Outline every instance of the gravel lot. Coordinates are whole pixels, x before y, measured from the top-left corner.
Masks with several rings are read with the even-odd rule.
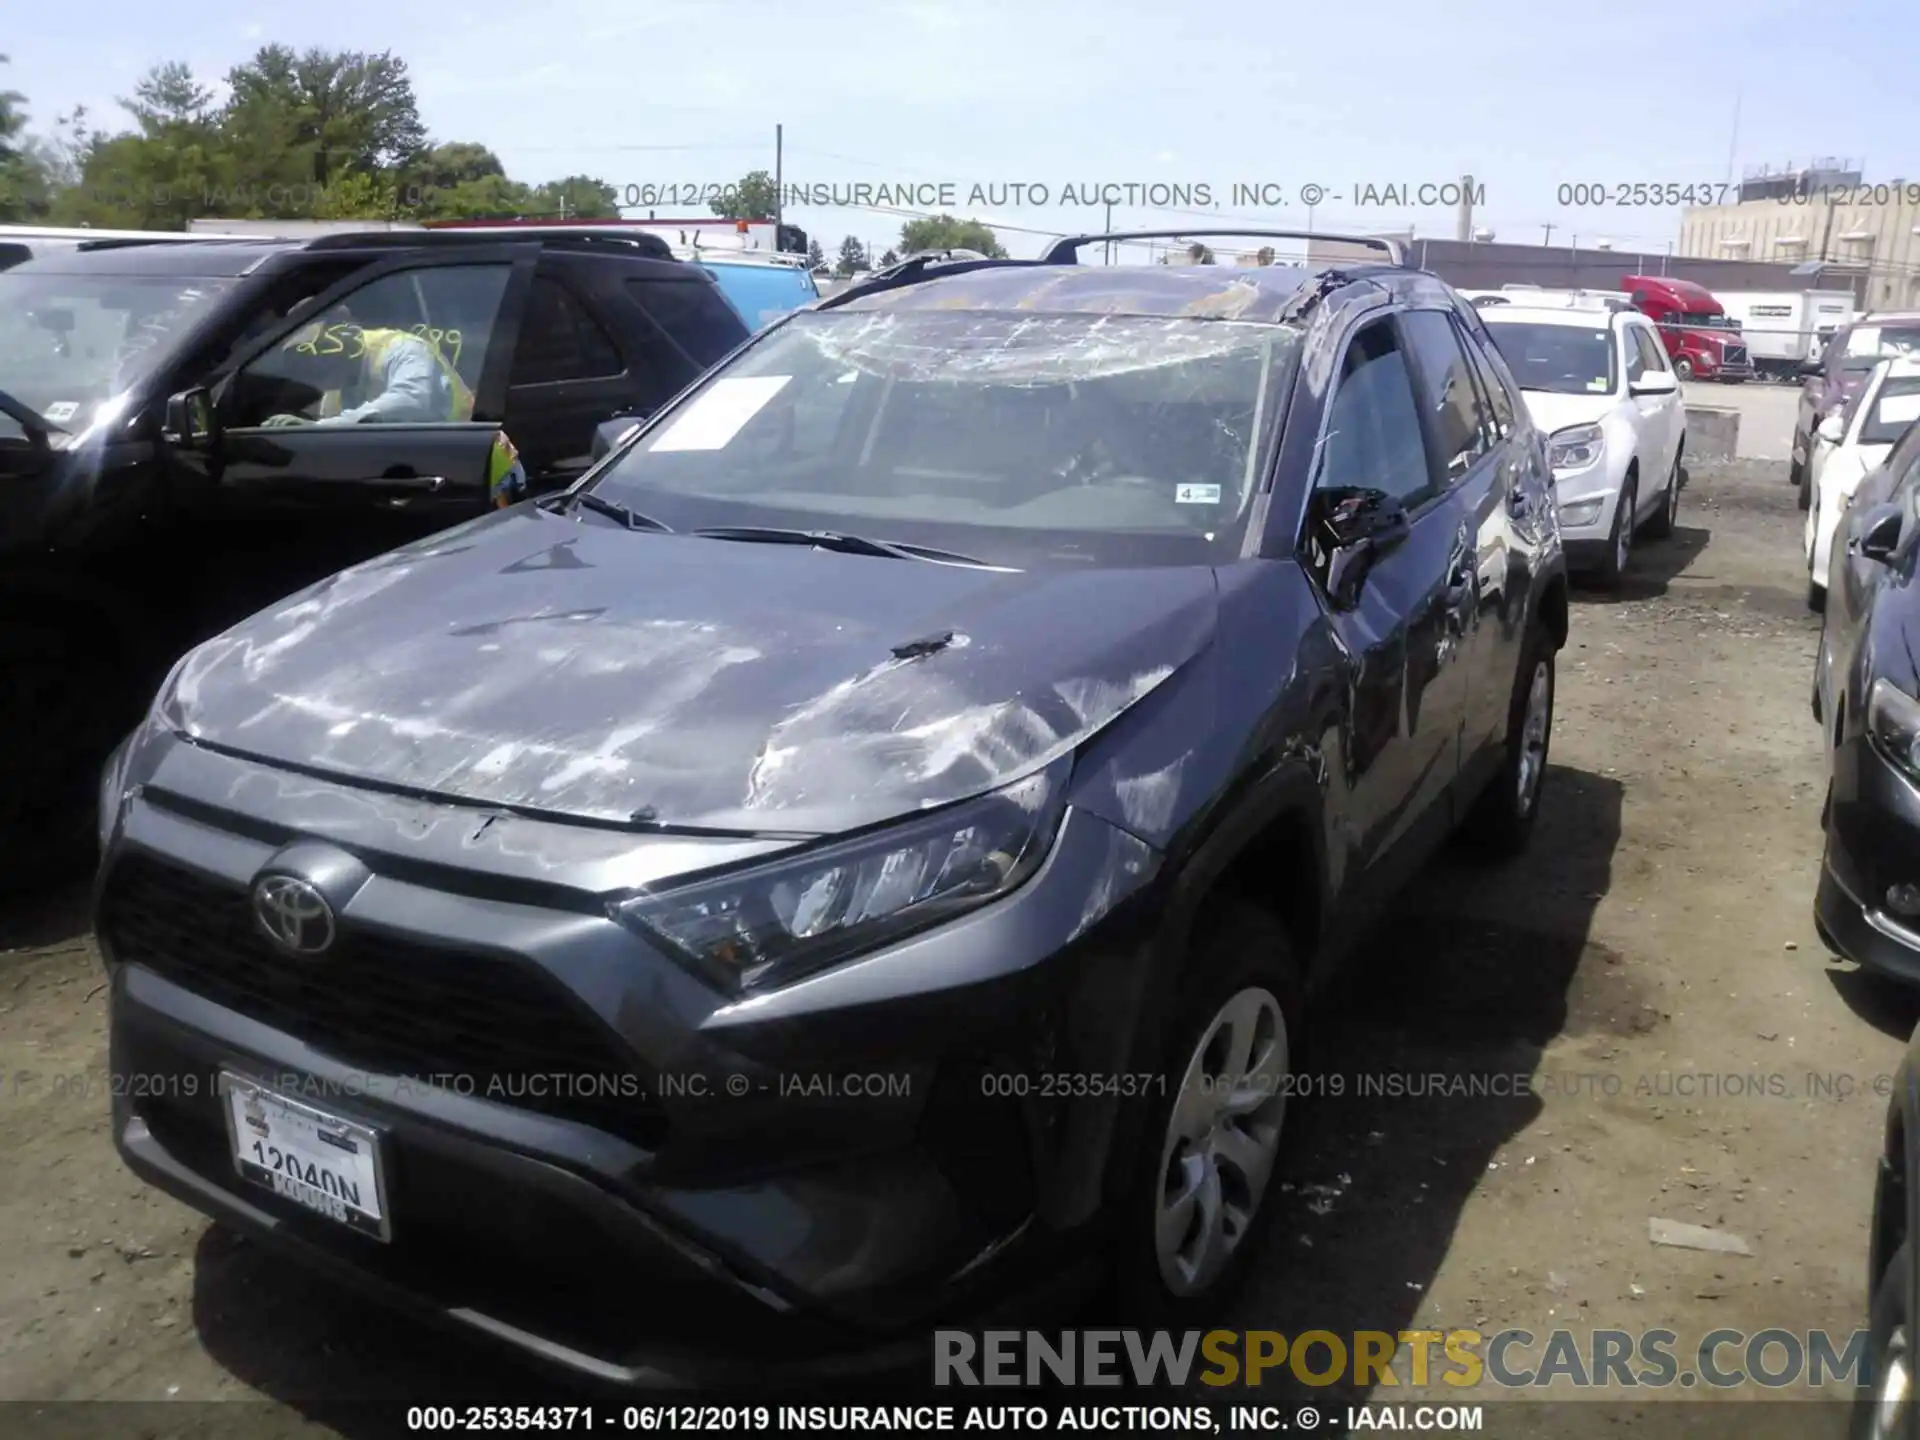
[[[1866,1222],[1884,1104],[1874,1081],[1892,1070],[1919,1009],[1827,956],[1811,926],[1824,763],[1808,700],[1816,626],[1803,609],[1798,515],[1776,463],[1697,467],[1675,540],[1643,548],[1621,595],[1579,599],[1561,683],[1547,806],[1530,856],[1503,870],[1449,856],[1411,891],[1322,1017],[1314,1040],[1322,1085],[1346,1092],[1299,1108],[1283,1203],[1258,1275],[1223,1324],[1283,1330],[1664,1325],[1692,1339],[1715,1327],[1852,1330],[1864,1321]],[[107,1142],[102,978],[85,929],[82,895],[0,915],[0,1254],[0,1398],[267,1399],[236,1432],[260,1437],[358,1432],[351,1401],[381,1397],[453,1399],[513,1370],[466,1344],[428,1335],[220,1233],[124,1172]],[[1365,1078],[1518,1074],[1534,1076],[1532,1091],[1508,1098],[1358,1094]],[[1651,1247],[1647,1220],[1656,1216],[1727,1228],[1751,1243],[1752,1258]]]

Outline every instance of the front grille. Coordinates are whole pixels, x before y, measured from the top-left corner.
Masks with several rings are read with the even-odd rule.
[[[1732,345],[1725,348],[1724,355],[1724,363],[1737,366],[1748,364],[1748,349],[1744,346]]]
[[[255,928],[247,894],[144,855],[129,855],[116,862],[101,900],[100,929],[117,960],[142,965],[207,999],[312,1045],[336,1060],[380,1074],[426,1079],[466,1093],[592,1125],[653,1148],[663,1139],[664,1123],[649,1079],[605,1028],[558,982],[524,961],[474,949],[434,947],[342,927],[333,949],[311,961],[282,956]]]

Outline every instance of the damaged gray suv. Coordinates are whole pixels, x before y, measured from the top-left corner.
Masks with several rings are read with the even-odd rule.
[[[630,1385],[836,1372],[910,1355],[930,1326],[1022,1318],[1112,1276],[1135,1309],[1175,1323],[1215,1307],[1255,1253],[1311,993],[1422,857],[1463,824],[1495,851],[1523,845],[1541,803],[1568,588],[1542,440],[1475,311],[1380,240],[1378,262],[1250,268],[1082,267],[1085,244],[1068,239],[1039,261],[917,259],[773,325],[648,420],[579,483],[340,572],[191,651],[104,773],[97,921],[111,988],[117,1146],[136,1173],[209,1214],[392,1300],[586,1374]]]

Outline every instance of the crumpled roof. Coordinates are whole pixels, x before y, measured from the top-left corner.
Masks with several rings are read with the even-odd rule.
[[[843,310],[1025,310],[1043,313],[1096,313],[1225,319],[1277,323],[1302,286],[1319,272],[1298,266],[1073,266],[993,267],[931,280],[852,299]]]

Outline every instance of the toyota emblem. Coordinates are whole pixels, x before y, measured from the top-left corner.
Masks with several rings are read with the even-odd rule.
[[[335,917],[332,908],[318,889],[307,880],[287,875],[267,875],[256,881],[252,893],[252,906],[256,920],[266,935],[280,948],[291,955],[314,956],[325,952],[335,940]]]

